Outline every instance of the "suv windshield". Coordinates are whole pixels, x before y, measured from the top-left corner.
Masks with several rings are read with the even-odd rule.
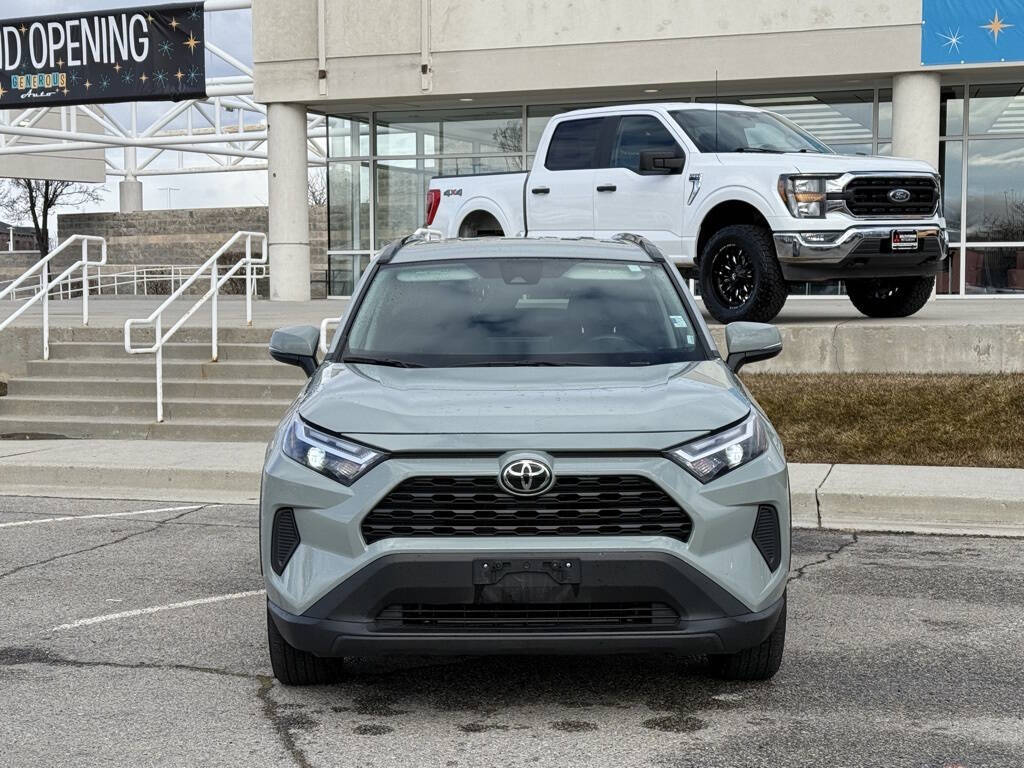
[[[406,367],[510,366],[572,365],[603,366],[651,365],[707,359],[688,313],[664,267],[659,264],[582,259],[517,257],[513,258],[479,258],[384,265],[378,270],[356,312],[340,360]]]
[[[702,109],[673,110],[672,116],[696,145],[701,152],[808,152],[834,154],[829,147],[781,116],[768,112],[722,109],[716,109]]]

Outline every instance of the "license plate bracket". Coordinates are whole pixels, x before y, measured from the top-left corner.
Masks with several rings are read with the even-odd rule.
[[[893,251],[909,251],[918,249],[919,239],[917,230],[906,230],[894,229],[891,233],[891,247]]]
[[[478,586],[496,584],[509,574],[532,573],[545,574],[559,584],[570,585],[577,585],[581,583],[581,570],[579,558],[564,557],[528,558],[493,557],[493,558],[475,560],[473,564],[473,583]]]

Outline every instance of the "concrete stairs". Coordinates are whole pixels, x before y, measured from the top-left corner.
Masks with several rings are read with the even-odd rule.
[[[156,423],[155,355],[127,355],[119,334],[113,329],[77,329],[73,341],[52,341],[49,361],[30,361],[25,375],[8,380],[8,396],[0,398],[0,437],[42,437],[185,440],[194,441],[267,441],[305,380],[299,369],[272,361],[266,351],[270,333],[267,329],[235,328],[221,330],[217,362],[210,362],[209,329],[183,329],[182,341],[169,343],[164,349],[164,422]]]

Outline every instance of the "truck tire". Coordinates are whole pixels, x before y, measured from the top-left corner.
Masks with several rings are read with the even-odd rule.
[[[779,314],[788,296],[788,288],[780,267],[770,233],[760,226],[746,224],[727,225],[710,236],[701,253],[699,266],[701,297],[707,309],[715,319],[724,324],[736,321],[769,322]]]
[[[282,684],[290,686],[323,685],[339,682],[342,673],[343,661],[339,658],[321,658],[291,646],[280,633],[268,608],[267,615],[267,624],[270,659],[274,675]]]
[[[847,293],[853,305],[863,314],[870,317],[885,318],[906,317],[914,314],[924,306],[932,294],[935,282],[934,276],[847,280],[846,285]]]
[[[786,630],[786,607],[785,602],[776,625],[771,634],[758,645],[732,654],[716,654],[709,657],[712,669],[716,676],[728,680],[754,681],[771,679],[780,667],[784,649]]]

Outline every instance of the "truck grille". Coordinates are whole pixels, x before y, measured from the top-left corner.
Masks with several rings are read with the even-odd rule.
[[[530,630],[556,627],[562,629],[671,628],[677,625],[680,615],[666,603],[631,602],[623,603],[459,604],[399,604],[387,606],[377,617],[378,625],[384,629],[411,627],[423,629],[457,629],[466,630],[511,629]]]
[[[361,529],[367,545],[386,538],[407,537],[507,536],[592,536],[661,535],[687,542],[692,529],[692,521],[685,511],[657,485],[644,477],[609,475],[579,476],[559,476],[552,490],[538,497],[519,497],[506,493],[498,484],[495,475],[450,477],[418,477],[405,480],[382,499],[364,520]]]
[[[938,186],[933,178],[925,176],[918,177],[856,177],[848,182],[841,196],[846,202],[846,206],[853,215],[861,217],[917,216],[925,217],[930,216],[936,211],[938,200]],[[888,194],[894,189],[903,189],[911,194],[906,201],[896,202],[889,199]]]

